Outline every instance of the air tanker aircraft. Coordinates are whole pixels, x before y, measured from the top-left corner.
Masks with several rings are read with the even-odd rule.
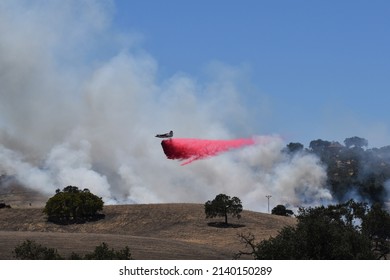
[[[154,137],[163,138],[169,138],[173,137],[173,133],[172,129],[169,133],[161,134],[154,135],[156,136]]]

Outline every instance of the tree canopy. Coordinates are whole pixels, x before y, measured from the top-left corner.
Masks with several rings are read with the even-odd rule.
[[[354,136],[355,137],[346,138],[344,141],[344,143],[347,148],[351,148],[352,146],[361,148],[363,147],[367,147],[368,145],[368,141],[365,139],[360,137]]]
[[[292,216],[294,214],[292,210],[288,209],[283,205],[278,205],[272,209],[271,214],[283,216]]]
[[[81,190],[74,186],[68,186],[61,191],[58,189],[55,195],[48,200],[44,209],[44,213],[47,214],[49,221],[59,223],[65,223],[83,222],[91,220],[95,220],[103,216],[97,212],[103,210],[103,202],[101,198],[93,194],[87,189]]]
[[[385,198],[390,195],[385,186],[387,182],[390,182],[390,146],[386,146],[381,148],[368,148],[368,140],[357,136],[344,139],[344,145],[336,141],[330,141],[319,139],[311,141],[308,149],[302,149],[303,144],[297,143],[289,143],[283,150],[287,154],[292,156],[296,150],[314,154],[320,159],[327,172],[327,184],[330,188],[332,195],[339,201],[345,201],[352,198],[373,203],[378,202],[382,204],[385,202]]]
[[[287,144],[285,152],[286,151],[290,153],[295,153],[303,150],[304,147],[303,144],[296,142],[289,142],[291,143]]]
[[[245,245],[252,250],[248,252],[239,252],[237,256],[244,254],[250,254],[256,259],[263,259],[326,260],[347,259],[345,260],[360,259],[374,259],[385,258],[389,252],[389,243],[390,233],[389,228],[390,218],[389,214],[378,205],[370,208],[364,203],[359,203],[352,200],[342,204],[310,208],[300,208],[297,217],[298,222],[295,227],[291,226],[283,228],[277,236],[256,243],[254,235],[241,235],[241,238]]]
[[[223,217],[225,218],[225,224],[228,224],[228,215],[239,218],[241,217],[240,213],[241,213],[243,209],[241,201],[238,197],[231,197],[224,194],[219,194],[211,201],[207,201],[204,206],[205,210],[206,218]]]

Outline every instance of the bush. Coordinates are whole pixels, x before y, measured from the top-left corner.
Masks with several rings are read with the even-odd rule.
[[[20,245],[16,247],[14,251],[15,257],[16,259],[23,260],[55,260],[62,259],[62,257],[58,254],[56,249],[50,248],[45,247],[39,244],[34,241],[28,240],[26,240]]]
[[[30,240],[26,240],[21,244],[16,247],[14,251],[15,258],[21,260],[61,260],[66,259],[58,254],[57,250],[53,248],[49,248],[42,246],[42,245]],[[99,246],[95,247],[94,252],[82,256],[76,253],[72,252],[68,259],[73,260],[132,260],[130,249],[126,246],[125,248],[118,251],[109,248],[107,244],[103,242]]]
[[[95,220],[104,217],[97,212],[103,210],[103,202],[101,198],[91,193],[88,189],[80,190],[76,187],[72,186],[68,186],[61,191],[58,189],[55,195],[48,200],[44,209],[43,212],[48,215],[48,220],[52,222],[65,224]]]
[[[294,214],[292,210],[288,209],[283,205],[277,205],[277,206],[273,208],[271,213],[275,215],[286,216],[292,216]]]
[[[119,251],[115,251],[114,249],[109,249],[107,244],[103,242],[102,244],[96,247],[93,253],[87,254],[85,255],[84,259],[89,260],[130,260],[132,259],[130,251],[128,247],[127,246],[123,249]]]

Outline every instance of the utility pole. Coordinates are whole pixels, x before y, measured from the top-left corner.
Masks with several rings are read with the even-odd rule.
[[[269,205],[269,201],[272,196],[270,195],[266,195],[266,196],[268,200],[268,213],[270,213]]]

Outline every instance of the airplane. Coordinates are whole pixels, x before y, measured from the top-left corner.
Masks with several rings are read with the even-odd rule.
[[[169,138],[173,137],[173,133],[172,129],[169,133],[161,134],[154,135],[156,136],[154,137],[163,138]]]

